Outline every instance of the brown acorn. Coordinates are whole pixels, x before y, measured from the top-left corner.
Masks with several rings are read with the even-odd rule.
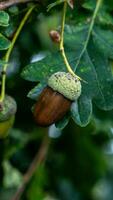
[[[58,121],[63,118],[63,117],[69,110],[71,105],[73,101],[77,100],[81,93],[81,85],[80,81],[77,76],[74,76],[69,73],[63,72],[57,72],[50,77],[48,81],[48,85],[44,89],[39,97],[37,102],[34,107],[34,111],[33,112],[35,120],[38,125],[46,127]]]

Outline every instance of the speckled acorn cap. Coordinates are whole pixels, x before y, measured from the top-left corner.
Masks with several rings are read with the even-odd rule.
[[[16,101],[10,96],[6,95],[4,101],[2,102],[0,114],[0,122],[8,120],[8,119],[16,113],[17,107]]]
[[[78,77],[76,76],[71,75],[70,73],[62,72],[56,72],[58,73],[54,73],[48,80],[48,86],[52,88],[53,90],[58,92],[64,96],[65,97],[72,101],[77,100],[81,93],[81,83]]]

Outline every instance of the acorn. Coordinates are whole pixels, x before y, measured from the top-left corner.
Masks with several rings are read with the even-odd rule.
[[[44,88],[41,94],[38,99],[36,104],[35,104],[33,112],[36,123],[40,126],[46,127],[58,121],[63,118],[63,117],[69,110],[72,103],[74,101],[78,99],[81,93],[81,83],[78,77],[79,76],[74,76],[69,73],[63,72],[58,72],[51,75],[51,76],[48,80],[47,86]]]
[[[0,118],[0,138],[5,138],[7,136],[9,131],[12,127],[14,122],[16,110],[17,110],[17,105],[15,100],[10,96],[6,95],[3,102],[1,103]]]

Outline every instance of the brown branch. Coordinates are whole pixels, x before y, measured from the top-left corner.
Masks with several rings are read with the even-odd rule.
[[[3,0],[5,1],[0,1],[0,10],[5,10],[7,8],[16,4],[30,2],[39,2],[39,0],[5,0],[7,1]]]
[[[21,197],[24,191],[26,186],[32,177],[34,173],[36,170],[37,168],[38,170],[39,166],[45,162],[49,146],[50,142],[50,138],[49,140],[48,136],[46,136],[43,141],[39,150],[30,166],[27,172],[26,173],[23,178],[23,182],[21,186],[18,189],[16,193],[12,199],[10,200],[19,200]]]

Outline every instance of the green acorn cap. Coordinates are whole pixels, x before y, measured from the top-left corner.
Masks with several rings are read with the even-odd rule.
[[[76,76],[71,75],[70,73],[62,72],[56,72],[58,73],[54,73],[48,80],[48,86],[52,88],[53,90],[58,92],[64,96],[65,97],[72,101],[77,100],[81,93],[81,83],[78,77]]]
[[[10,96],[6,95],[4,99],[4,100],[1,105],[0,118],[0,122],[8,120],[12,115],[15,115],[17,109],[17,105],[15,100]]]

